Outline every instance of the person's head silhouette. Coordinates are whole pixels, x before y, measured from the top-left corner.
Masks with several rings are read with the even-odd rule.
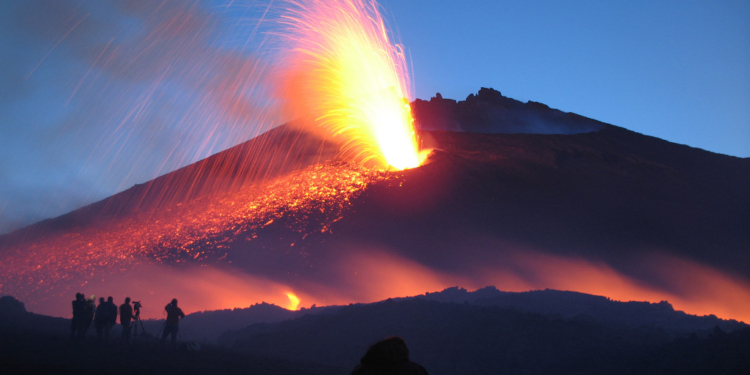
[[[427,375],[427,371],[420,365],[409,360],[409,351],[406,345],[405,340],[397,336],[392,336],[376,343],[371,346],[362,358],[359,365],[353,370],[352,375],[379,375],[406,374]]]

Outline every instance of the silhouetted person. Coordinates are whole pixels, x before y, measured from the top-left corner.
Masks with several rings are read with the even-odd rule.
[[[122,335],[121,337],[126,343],[130,341],[131,322],[134,316],[133,313],[133,308],[130,304],[130,297],[126,297],[124,304],[120,305],[119,309],[120,321],[122,328]]]
[[[83,335],[83,330],[85,323],[84,319],[86,303],[83,293],[76,293],[76,299],[72,301],[73,317],[71,321],[71,339],[81,338]]]
[[[105,303],[104,297],[100,298],[100,302],[96,309],[95,314],[94,322],[96,326],[98,340],[102,343],[109,343],[110,334],[112,327],[116,324],[117,312],[117,306],[114,304],[113,297],[110,296]]]
[[[115,304],[112,296],[109,296],[107,300],[108,315],[110,326],[114,326],[116,323],[118,312],[117,306]]]
[[[82,330],[80,333],[82,339],[86,334],[92,323],[94,319],[95,311],[95,299],[92,295],[91,299],[85,300],[85,302],[82,320]]]
[[[96,329],[97,335],[97,339],[100,343],[103,342],[103,337],[107,320],[107,310],[106,303],[103,297],[100,297],[98,305],[95,310],[94,320],[94,325]],[[107,337],[108,339],[108,332]]]
[[[165,310],[167,313],[167,317],[163,331],[161,342],[165,342],[167,336],[171,333],[171,341],[173,346],[176,346],[176,338],[179,327],[179,319],[186,317],[182,311],[177,305],[177,300],[173,299],[169,305],[165,306]]]
[[[410,361],[408,349],[403,339],[399,337],[394,336],[378,342],[372,345],[361,360],[359,365],[352,371],[351,375],[428,375],[426,369],[420,365]]]

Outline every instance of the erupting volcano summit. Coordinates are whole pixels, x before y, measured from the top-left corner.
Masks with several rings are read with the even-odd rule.
[[[534,103],[520,103],[487,88],[461,102],[440,98],[412,103],[418,124],[434,128],[444,126],[429,119],[443,118],[464,131],[422,130],[419,135],[434,151],[424,166],[403,171],[384,171],[341,160],[338,145],[309,135],[296,127],[282,126],[241,145],[71,213],[2,237],[2,289],[24,300],[32,311],[59,315],[71,291],[139,295],[150,305],[161,295],[180,295],[195,310],[246,306],[263,300],[287,307],[292,293],[302,306],[372,301],[459,285],[475,289],[488,284],[514,291],[544,288],[574,290],[624,300],[670,301],[679,310],[747,321],[748,281],[744,272],[748,257],[741,249],[748,241],[746,207],[750,206],[742,187],[748,184],[749,161],[666,142]],[[544,120],[546,134],[535,134]]]
[[[0,293],[18,297],[33,312],[66,317],[71,296],[80,291],[88,295],[131,296],[151,307],[177,296],[186,312],[248,306],[263,301],[291,308],[373,301],[459,286],[474,289],[492,285],[506,292],[550,288],[596,294],[620,300],[667,301],[687,312],[750,321],[750,253],[746,252],[750,239],[750,161],[674,144],[534,102],[521,103],[485,87],[461,101],[441,97],[410,102],[410,83],[404,48],[394,42],[374,0],[314,0],[288,3],[265,36],[281,61],[271,69],[258,68],[262,63],[243,54],[211,56],[210,62],[248,74],[208,86],[205,102],[217,107],[218,116],[185,116],[213,138],[229,114],[267,108],[245,97],[261,92],[267,105],[282,113],[283,123],[245,142],[57,218],[46,220],[0,237]],[[145,47],[133,54],[135,61],[171,36],[189,45],[201,35],[183,39],[182,26],[196,21],[189,12],[178,13],[141,41]],[[120,63],[110,68],[124,75],[139,64],[119,60],[107,43],[97,56]],[[117,131],[136,121],[150,104],[151,91],[139,105],[129,109]],[[166,59],[153,85],[172,72],[172,60]],[[193,57],[178,47],[163,54],[178,60]],[[184,73],[201,86],[205,77],[188,69]],[[148,20],[160,23],[161,4]],[[144,317],[157,317],[159,312],[146,309]],[[277,118],[262,112],[252,119]],[[213,141],[200,138],[200,149]],[[234,127],[252,126],[235,120]]]

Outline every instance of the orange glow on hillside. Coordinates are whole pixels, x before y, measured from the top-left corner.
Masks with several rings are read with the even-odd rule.
[[[645,301],[655,303],[666,300],[677,310],[696,315],[715,315],[723,319],[734,319],[750,323],[750,285],[743,281],[724,274],[712,268],[679,258],[664,255],[644,260],[643,268],[653,275],[661,275],[668,282],[659,286],[635,279],[604,264],[577,258],[546,254],[532,250],[499,252],[494,260],[484,262],[462,272],[450,272],[432,269],[412,260],[374,248],[356,250],[348,249],[337,269],[340,277],[353,293],[347,294],[341,290],[331,291],[327,299],[325,291],[311,292],[318,305],[357,302],[374,302],[393,297],[413,296],[454,286],[476,289],[491,285],[502,291],[515,292],[546,289],[573,291],[606,297],[619,301]]]
[[[290,65],[286,73],[283,95],[293,116],[312,123],[326,134],[343,144],[342,152],[348,157],[363,163],[373,162],[380,167],[390,166],[398,170],[417,167],[422,162],[408,99],[408,72],[402,47],[390,43],[388,33],[375,1],[361,0],[315,0],[294,4],[281,22],[289,26],[283,34],[291,48]]]
[[[660,279],[661,283],[650,282],[634,278],[617,270],[604,262],[593,262],[585,259],[548,254],[528,250],[521,252],[513,252],[505,254],[502,259],[502,264],[493,265],[485,264],[482,269],[477,271],[474,280],[484,280],[484,284],[497,286],[502,291],[523,291],[548,288],[552,289],[572,291],[601,296],[620,301],[647,301],[651,302],[668,301],[678,310],[697,315],[706,315],[713,314],[724,319],[734,319],[750,323],[750,286],[747,282],[722,273],[713,268],[673,256],[661,255],[642,259],[640,264],[644,274],[655,279]]]

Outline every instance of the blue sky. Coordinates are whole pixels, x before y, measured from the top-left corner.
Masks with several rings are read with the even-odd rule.
[[[0,233],[48,217],[65,213],[245,140],[276,119],[258,95],[264,93],[265,76],[256,62],[273,60],[274,50],[258,48],[263,41],[263,27],[255,29],[261,15],[271,18],[280,11],[263,1],[151,1],[133,0],[113,2],[30,0],[0,4]],[[733,156],[750,157],[750,1],[697,2],[691,1],[499,1],[381,0],[385,16],[407,50],[413,66],[413,98],[428,99],[437,92],[448,98],[461,99],[483,87],[491,87],[514,99],[534,101],[667,140]]]
[[[439,91],[445,97],[462,99],[481,86],[492,87],[513,98],[541,102],[564,111],[572,112],[667,140],[730,155],[750,157],[750,3],[738,1],[707,2],[675,1],[418,1],[384,1],[396,19],[402,41],[412,54],[416,97],[425,98]]]

